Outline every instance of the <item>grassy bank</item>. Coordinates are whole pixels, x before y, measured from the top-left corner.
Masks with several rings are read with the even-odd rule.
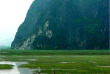
[[[13,67],[13,65],[4,64],[0,64],[0,70],[3,69],[1,70],[6,69],[12,69]]]

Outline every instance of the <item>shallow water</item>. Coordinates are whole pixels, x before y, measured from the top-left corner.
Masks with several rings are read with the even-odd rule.
[[[97,66],[99,67],[103,67],[110,68],[110,66]]]
[[[21,74],[33,74],[33,70],[25,68],[19,68],[19,66],[23,64],[27,64],[27,62],[16,62],[16,64],[20,73]]]
[[[25,62],[13,62],[7,61],[4,61],[0,62],[0,64],[7,64],[15,66],[13,68],[13,69],[4,70],[0,70],[0,74],[33,74],[33,70],[25,68],[19,68],[19,66],[23,64],[28,64]]]
[[[15,66],[12,68],[14,69],[6,70],[0,70],[0,74],[20,74],[20,73],[15,62],[7,62],[4,61],[0,62],[0,64],[7,64]]]
[[[75,62],[59,62],[64,64],[69,63],[77,63]]]

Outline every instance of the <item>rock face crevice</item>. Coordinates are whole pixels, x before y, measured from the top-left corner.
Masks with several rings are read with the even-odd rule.
[[[14,49],[24,49],[22,50],[29,49],[108,49],[109,47],[109,5],[109,0],[34,0],[34,1],[30,7],[30,8],[27,13],[27,15],[23,23],[19,27],[14,40],[12,43],[11,48]]]

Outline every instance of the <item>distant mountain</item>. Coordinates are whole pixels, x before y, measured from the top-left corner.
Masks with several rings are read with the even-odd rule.
[[[0,45],[0,49],[9,49],[10,47],[11,46]]]
[[[17,32],[14,40],[11,46],[12,49],[51,49],[49,50],[56,49],[108,49],[109,47],[109,0],[34,0],[28,12],[24,22],[22,23]]]

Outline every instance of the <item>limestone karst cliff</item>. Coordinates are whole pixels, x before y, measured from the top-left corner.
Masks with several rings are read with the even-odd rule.
[[[20,26],[13,42],[12,43],[11,48],[14,49],[51,49],[49,50],[56,49],[105,49],[109,48],[109,0],[34,0],[34,1],[30,7],[30,8],[24,21]]]

